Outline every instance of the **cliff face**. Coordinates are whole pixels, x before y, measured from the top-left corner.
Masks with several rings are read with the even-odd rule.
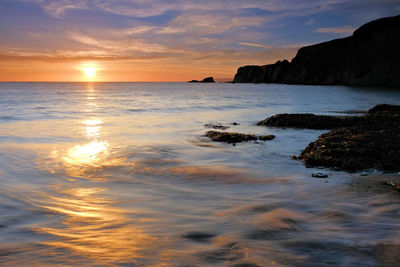
[[[350,85],[373,85],[400,86],[400,16],[384,18],[370,22],[362,26],[354,32],[352,36],[301,48],[291,62],[284,60],[273,64],[262,66],[248,66],[240,67],[237,72],[234,79],[234,83],[276,83],[299,84],[310,84],[333,85],[337,84]]]

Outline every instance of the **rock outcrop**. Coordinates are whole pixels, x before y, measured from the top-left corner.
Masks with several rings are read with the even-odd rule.
[[[307,114],[279,114],[268,118],[258,123],[258,125],[278,127],[310,128],[313,129],[334,129],[329,132],[318,137],[318,139],[310,144],[302,151],[298,157],[293,156],[293,158],[302,160],[306,165],[331,167],[351,171],[374,168],[386,171],[400,171],[400,106],[382,104],[374,107],[367,111],[364,116],[331,116]]]
[[[320,130],[325,129],[332,129],[334,128],[351,126],[364,119],[363,117],[351,116],[334,116],[318,115],[306,113],[304,114],[277,114],[257,123],[257,125],[265,126],[282,127],[286,128],[287,127],[299,128],[316,129]]]
[[[354,32],[352,36],[346,38],[338,39],[301,48],[291,62],[285,60],[276,62],[275,64],[260,66],[248,66],[240,67],[237,72],[234,79],[233,83],[274,83],[297,84],[344,85],[369,85],[392,86],[400,86],[400,15],[394,17],[382,18],[368,23],[362,26]]]
[[[207,131],[205,135],[213,141],[216,142],[224,142],[233,144],[238,143],[250,141],[254,141],[259,140],[266,141],[274,139],[275,137],[274,135],[270,135],[258,136],[251,134],[245,134],[233,132],[225,132],[211,131]]]
[[[214,77],[207,77],[202,80],[203,81],[193,80],[189,81],[189,83],[199,83],[197,82],[206,83],[215,83],[214,79],[212,78]]]

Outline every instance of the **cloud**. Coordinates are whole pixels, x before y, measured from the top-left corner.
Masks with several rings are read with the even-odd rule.
[[[260,44],[254,43],[241,42],[240,44],[239,42],[240,45],[252,47],[265,48],[272,48],[272,46]]]
[[[35,2],[42,6],[46,13],[55,17],[60,17],[70,10],[79,9],[98,9],[107,12],[124,16],[135,17],[148,17],[160,15],[172,10],[185,12],[190,11],[206,12],[218,10],[233,11],[249,9],[256,9],[273,12],[303,11],[297,16],[304,16],[306,12],[308,14],[325,11],[333,9],[335,5],[353,2],[363,2],[360,0],[317,0],[313,1],[305,0],[292,0],[288,1],[276,0],[255,0],[251,1],[233,0],[229,0],[213,1],[209,0],[199,1],[173,0],[168,1],[156,0],[71,0],[21,0],[27,2]],[[371,0],[376,2],[379,0]]]
[[[313,32],[324,33],[332,33],[342,35],[346,35],[351,34],[358,28],[351,26],[342,26],[340,27],[332,27],[318,28]]]
[[[47,14],[56,18],[61,18],[66,12],[70,10],[89,9],[89,2],[85,1],[67,0],[56,0],[58,1],[50,0],[22,0],[25,2],[35,2],[39,4]]]
[[[112,33],[116,34],[115,31],[110,31],[107,39],[100,37],[91,36],[87,34],[79,32],[70,32],[68,36],[71,39],[75,41],[86,45],[90,47],[95,47],[104,49],[109,51],[112,53],[116,53],[125,54],[131,52],[156,53],[166,52],[166,47],[160,44],[153,43],[149,43],[143,40],[139,39],[120,38],[114,39]],[[133,31],[129,31],[125,34],[131,35]]]
[[[316,21],[315,19],[312,19],[308,20],[305,24],[306,26],[310,26],[314,24]]]

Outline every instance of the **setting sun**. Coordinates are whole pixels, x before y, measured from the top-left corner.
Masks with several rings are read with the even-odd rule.
[[[96,68],[92,67],[85,67],[83,70],[85,74],[88,78],[93,78],[95,76],[96,72]]]
[[[77,68],[81,73],[82,74],[81,79],[91,81],[99,79],[97,78],[98,74],[101,70],[102,69],[100,65],[96,62],[81,62],[77,67]]]

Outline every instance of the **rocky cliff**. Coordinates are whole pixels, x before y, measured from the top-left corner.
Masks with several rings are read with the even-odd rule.
[[[279,83],[294,84],[349,85],[371,85],[400,86],[400,15],[394,17],[382,18],[368,23],[362,26],[354,32],[352,36],[305,47],[299,49],[294,59],[290,62],[286,60],[276,62],[275,64],[260,66],[245,66],[239,68],[234,78],[234,83]]]

